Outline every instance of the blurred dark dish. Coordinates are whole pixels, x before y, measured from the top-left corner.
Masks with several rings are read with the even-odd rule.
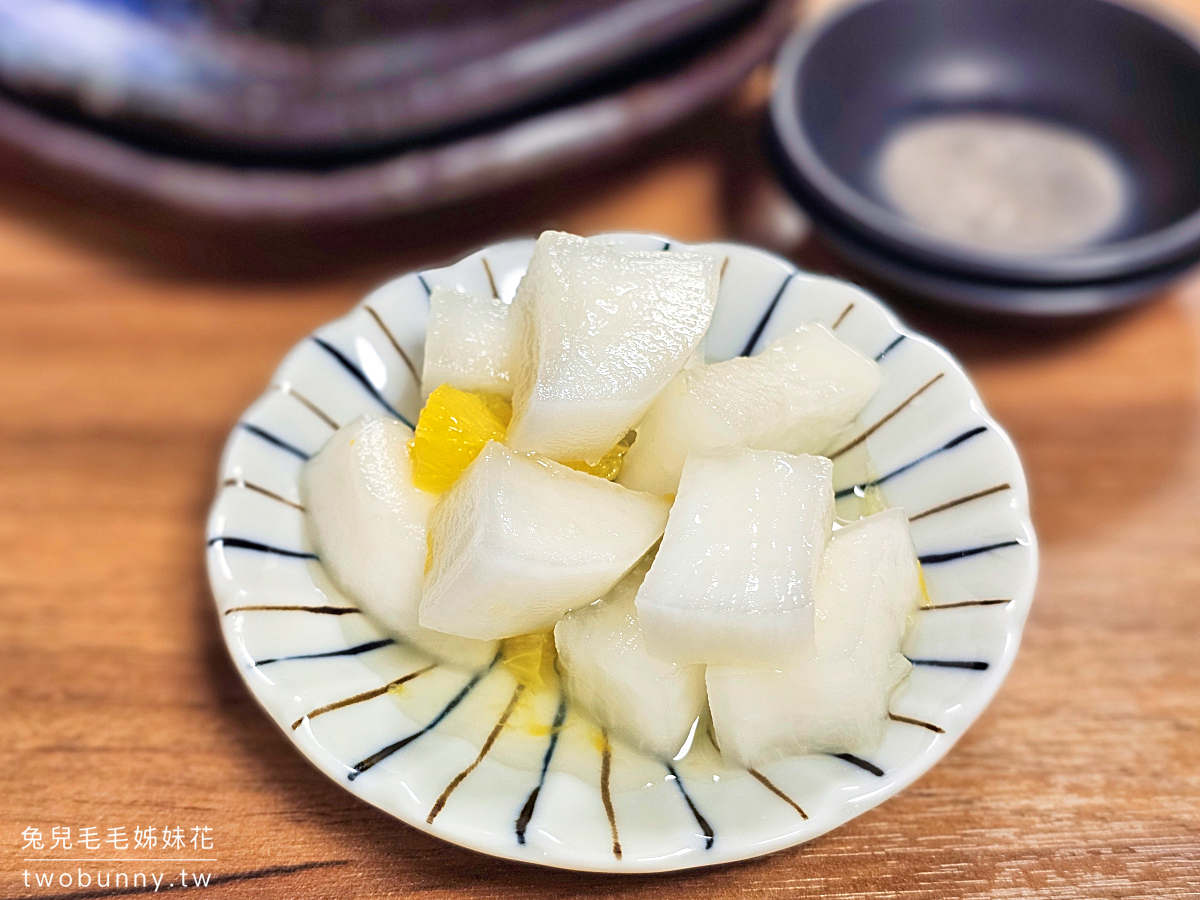
[[[1068,319],[1115,312],[1143,301],[1161,291],[1195,265],[1195,260],[1187,260],[1174,266],[1149,270],[1124,279],[1068,284],[1038,284],[972,279],[934,268],[915,265],[900,257],[848,236],[830,221],[815,222],[823,240],[852,266],[914,297],[990,317],[994,316],[1042,319]]]
[[[589,82],[557,101],[541,104],[522,116],[504,116],[476,129],[458,128],[431,138],[386,145],[367,153],[355,151],[312,159],[285,155],[265,160],[256,155],[188,153],[11,98],[0,97],[0,140],[41,162],[171,204],[218,217],[272,220],[351,219],[417,210],[508,185],[580,161],[600,157],[673,124],[736,86],[753,68],[770,57],[794,22],[794,0],[772,0],[754,5],[635,66]]]
[[[256,154],[277,160],[282,153],[310,158],[364,151],[519,112],[689,40],[756,4],[751,0],[522,0],[506,3],[467,0],[0,0],[0,87],[19,98],[102,127],[124,138],[188,152]]]
[[[781,54],[772,106],[772,148],[787,185],[837,245],[863,267],[913,290],[944,301],[1027,315],[1081,315],[1135,302],[1200,258],[1200,50],[1190,36],[1143,11],[1102,0],[866,0],[793,37]],[[905,141],[927,152],[925,172],[910,149],[905,169],[893,166]],[[896,170],[916,184],[896,187]]]

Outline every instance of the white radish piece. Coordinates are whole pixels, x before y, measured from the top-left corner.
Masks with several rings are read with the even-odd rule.
[[[703,713],[706,702],[703,666],[669,663],[648,654],[633,600],[651,562],[645,558],[598,602],[569,612],[554,628],[554,637],[570,697],[588,711],[595,722],[647,753],[672,759],[684,744],[697,718]]]
[[[506,443],[518,452],[536,452],[554,459],[594,462],[617,443],[641,417],[657,395],[687,361],[709,326],[717,294],[719,275],[717,260],[706,255],[666,251],[623,251],[598,242],[558,232],[542,233],[512,305],[520,320],[521,342],[513,372],[513,416]]]
[[[430,519],[431,565],[426,577],[420,616],[422,626],[478,639],[502,638],[551,628],[567,610],[592,602],[611,588],[662,535],[669,508],[666,501],[554,463],[520,455],[495,442],[489,442],[450,490],[442,496]]]
[[[772,667],[794,661],[811,648],[814,625],[813,600],[817,577],[833,520],[832,462],[822,457],[743,449],[728,449],[689,454],[659,552],[636,598],[637,611],[651,654],[678,663],[728,664]]]
[[[842,342],[820,324],[806,324],[776,340],[756,357],[740,357],[709,365],[689,366],[671,381],[636,426],[637,438],[626,457],[619,481],[629,487],[654,493],[673,493],[688,452],[725,447],[743,447],[799,453],[823,453],[877,391],[882,379],[881,366]]]
[[[496,643],[457,637],[423,628],[418,623],[426,549],[426,524],[437,498],[413,486],[407,443],[414,433],[404,424],[394,419],[364,416],[338,430],[304,467],[299,483],[309,537],[329,578],[382,627],[430,654],[457,665],[475,667],[487,664],[495,654]]]
[[[815,653],[779,672],[715,666],[707,668],[706,681],[716,736],[723,755],[747,768],[789,756],[817,753],[870,753],[880,743],[887,720],[890,695],[912,667],[900,650],[909,619],[921,597],[919,566],[903,511],[895,507],[838,529],[828,546],[817,592]]]
[[[516,318],[510,314],[511,305],[497,298],[478,295],[437,285],[431,292],[422,379],[423,397],[444,383],[465,391],[485,391],[509,398],[512,392],[510,373],[517,340]]]

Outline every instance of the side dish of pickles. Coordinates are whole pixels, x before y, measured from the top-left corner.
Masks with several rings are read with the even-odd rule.
[[[890,508],[842,526],[835,522],[831,453],[883,381],[882,369],[820,324],[805,324],[777,338],[756,355],[707,364],[703,350],[721,278],[722,258],[694,252],[628,251],[576,236],[546,231],[511,302],[438,287],[432,291],[423,369],[424,406],[413,430],[397,419],[366,415],[340,428],[305,466],[300,483],[310,539],[329,577],[383,627],[444,662],[470,669],[487,665],[505,639],[552,632],[558,670],[571,700],[605,730],[654,756],[677,757],[698,722],[710,722],[714,742],[727,759],[746,768],[794,754],[868,752],[881,740],[891,694],[911,666],[899,650],[924,585],[904,514]]]

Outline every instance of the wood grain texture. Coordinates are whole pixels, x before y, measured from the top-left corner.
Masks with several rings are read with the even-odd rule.
[[[203,519],[214,492],[217,455],[228,431],[288,348],[311,328],[339,314],[386,274],[456,256],[485,241],[550,225],[586,232],[627,228],[664,231],[686,241],[726,236],[756,240],[788,231],[769,221],[770,188],[754,165],[753,123],[737,108],[699,118],[631,158],[437,214],[337,232],[239,232],[55,185],[32,183],[11,159],[0,184],[0,843],[0,896],[50,896],[80,888],[24,888],[23,828],[209,825],[215,836],[208,897],[632,898],[1179,898],[1200,896],[1200,280],[1119,319],[1067,331],[1031,333],[954,322],[898,301],[902,314],[949,346],[967,364],[993,414],[1013,433],[1028,468],[1045,565],[1021,655],[996,701],[943,763],[903,794],[824,838],[763,860],[667,877],[594,877],[504,863],[444,845],[372,810],[310,768],[248,696],[226,656],[202,569]],[[807,242],[793,255],[804,264],[837,269],[819,245]],[[130,862],[112,871],[153,870]]]

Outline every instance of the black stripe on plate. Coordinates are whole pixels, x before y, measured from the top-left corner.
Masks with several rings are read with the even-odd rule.
[[[757,324],[740,355],[748,357],[752,353],[774,312],[782,296],[797,273],[792,271],[786,277],[775,293],[764,314]]]
[[[967,660],[918,659],[908,658],[910,663],[916,666],[962,669],[976,671],[985,671],[991,666],[987,661]]]
[[[476,672],[464,686],[449,702],[427,725],[415,732],[382,748],[354,765],[347,777],[351,781],[392,755],[431,731],[465,699],[485,675],[493,669],[500,656],[499,652],[486,669]]]
[[[340,351],[322,338],[313,335],[312,339],[315,343],[332,356],[368,393],[392,415],[401,421],[411,429],[414,427],[410,421],[395,409],[370,381],[363,372]]]
[[[873,358],[877,363],[882,361],[887,356],[901,343],[904,341],[906,335],[900,334]]]
[[[350,606],[316,606],[294,605],[246,605],[229,608],[224,611],[224,615],[254,611],[294,611],[315,614],[336,616],[361,613],[360,609]]]
[[[254,661],[252,665],[259,667],[269,664],[284,661],[330,658],[346,656],[355,656],[394,644],[394,638],[383,638],[339,650],[308,654],[302,654]]]
[[[974,547],[951,551],[921,555],[918,561],[923,565],[932,565],[949,562],[977,555],[1005,547],[1022,545],[1021,540],[1011,539],[1005,541]]]
[[[676,770],[670,763],[665,763],[666,767],[670,775],[674,780],[684,800],[700,828],[705,838],[705,850],[710,849],[714,846],[715,836],[712,827],[698,809],[686,789]]]
[[[883,777],[885,773],[880,767],[868,761],[849,753],[838,753],[832,755],[864,770],[878,777]]]
[[[515,827],[518,843],[523,846],[526,842],[526,831],[534,813],[540,793],[544,785],[549,768],[557,746],[560,731],[567,712],[567,700],[564,692],[560,699],[552,727],[549,743],[543,759],[538,782],[528,797],[515,822]]]
[[[208,539],[207,543],[209,547],[220,544],[226,547],[243,549],[297,559],[317,560],[318,556],[314,553],[280,548],[254,541],[236,537],[218,536]]]
[[[278,448],[283,450],[305,461],[309,460],[312,455],[256,425],[246,422],[241,422],[240,427],[247,432]]]
[[[862,490],[880,485],[926,461],[944,452],[954,448],[972,438],[987,431],[987,426],[981,425],[968,430],[956,436],[943,445],[900,467],[885,475],[873,480],[846,487],[835,492],[835,498],[840,499]]]

